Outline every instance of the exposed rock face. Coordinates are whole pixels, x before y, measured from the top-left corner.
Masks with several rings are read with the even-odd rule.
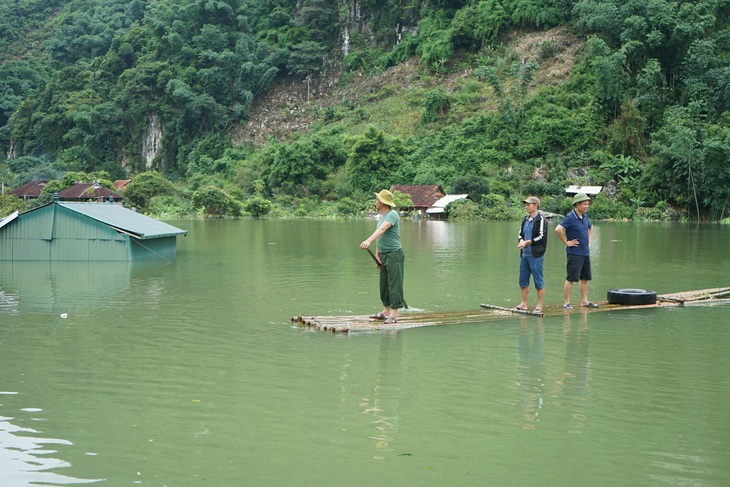
[[[584,168],[580,168],[575,168],[567,170],[567,176],[568,180],[576,182],[580,182],[584,184],[591,185],[590,179],[587,172]]]
[[[153,112],[150,116],[147,130],[144,133],[142,137],[142,157],[145,162],[145,168],[150,170],[153,166],[153,162],[160,150],[163,132],[163,128],[159,116]]]
[[[606,196],[611,197],[615,196],[617,192],[617,190],[616,185],[614,180],[609,180],[603,187],[603,192]]]
[[[350,51],[351,32],[363,35],[370,36],[370,34],[360,0],[352,0],[344,2],[344,8],[341,8],[341,12],[347,12],[339,19],[342,25],[341,48],[344,56],[348,55]]]
[[[539,183],[545,183],[548,178],[549,172],[544,165],[537,168],[533,171],[532,178],[535,181]]]

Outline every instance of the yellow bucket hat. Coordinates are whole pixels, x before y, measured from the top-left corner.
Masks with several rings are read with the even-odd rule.
[[[379,193],[375,193],[376,198],[382,203],[394,208],[395,208],[396,204],[395,204],[393,195],[390,191],[383,189]]]

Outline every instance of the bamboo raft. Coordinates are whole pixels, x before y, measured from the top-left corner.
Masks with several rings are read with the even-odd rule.
[[[421,327],[467,323],[479,323],[518,316],[539,317],[563,316],[567,313],[591,313],[609,311],[680,307],[702,305],[730,305],[730,287],[724,287],[657,295],[656,304],[633,305],[610,304],[606,301],[596,302],[599,308],[588,308],[576,307],[572,310],[566,310],[560,305],[547,306],[539,313],[487,304],[481,304],[479,310],[439,312],[403,312],[398,315],[397,324],[384,324],[382,320],[373,319],[365,315],[338,316],[334,315],[316,316],[306,316],[300,315],[292,317],[290,321],[298,327],[335,333],[367,333],[390,332]]]

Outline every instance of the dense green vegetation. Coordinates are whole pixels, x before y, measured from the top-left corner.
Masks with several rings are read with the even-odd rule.
[[[468,192],[474,201],[460,203],[450,210],[456,218],[513,218],[522,212],[520,201],[527,193],[542,197],[545,210],[563,213],[570,207],[562,191],[566,184],[593,184],[607,187],[592,207],[593,218],[720,220],[728,216],[730,188],[730,0],[469,0],[389,3],[318,0],[268,2],[257,0],[15,0],[0,5],[0,146],[8,157],[0,167],[0,180],[9,188],[33,179],[60,180],[66,172],[103,173],[108,180],[134,178],[125,195],[131,204],[155,214],[350,216],[372,204],[372,192],[394,184],[440,184],[452,192]],[[303,107],[312,122],[300,131],[270,137],[259,146],[240,138],[240,128],[254,115],[253,104],[282,83],[312,84],[327,78],[336,102]],[[408,79],[351,93],[360,78],[372,79],[415,62],[419,67]],[[154,120],[159,120],[161,144],[152,157],[142,150]],[[531,33],[556,33],[527,51],[516,48],[520,39]],[[556,81],[549,78],[550,67],[567,54],[571,68]],[[1,215],[11,206],[0,203]]]

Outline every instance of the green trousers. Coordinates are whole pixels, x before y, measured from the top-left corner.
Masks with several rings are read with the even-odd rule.
[[[398,309],[405,307],[405,303],[403,290],[405,254],[402,249],[394,251],[382,252],[380,254],[381,265],[380,270],[380,296],[383,305]]]

